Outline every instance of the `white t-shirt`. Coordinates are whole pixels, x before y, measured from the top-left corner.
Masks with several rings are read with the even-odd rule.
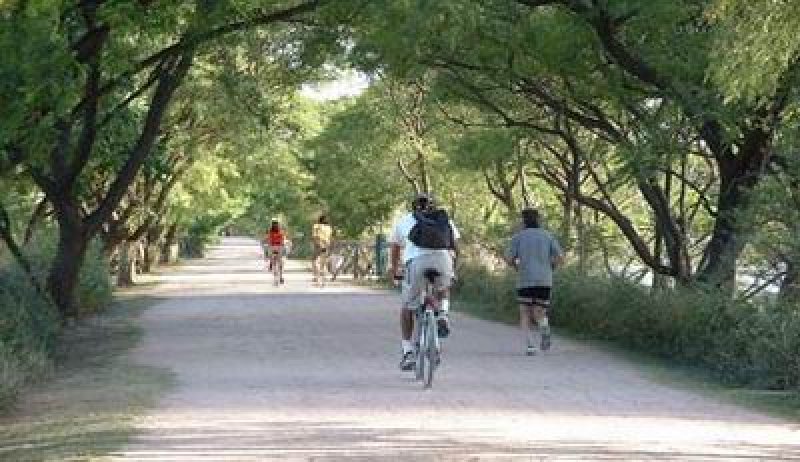
[[[421,248],[413,244],[409,239],[409,235],[411,230],[416,223],[416,219],[414,218],[413,214],[409,212],[397,221],[394,226],[388,242],[399,245],[403,247],[403,252],[402,261],[405,264],[412,259],[424,254],[442,253],[447,254],[451,251],[447,249],[427,249]],[[451,219],[450,224],[453,231],[453,236],[456,240],[460,238],[460,233],[454,224]]]

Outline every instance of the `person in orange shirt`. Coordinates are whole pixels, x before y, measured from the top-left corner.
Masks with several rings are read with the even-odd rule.
[[[284,262],[283,261],[284,249],[286,242],[286,237],[284,231],[277,220],[273,220],[269,229],[266,231],[263,242],[269,264],[269,269],[273,271],[278,279],[276,283],[284,284],[283,273]]]

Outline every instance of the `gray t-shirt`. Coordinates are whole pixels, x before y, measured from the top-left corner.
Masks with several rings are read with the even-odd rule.
[[[506,255],[509,260],[518,259],[518,288],[529,287],[552,287],[553,259],[562,255],[562,250],[558,242],[549,232],[539,228],[526,228],[514,234]]]

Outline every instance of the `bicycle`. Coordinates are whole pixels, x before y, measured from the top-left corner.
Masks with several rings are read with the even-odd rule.
[[[426,284],[423,300],[415,312],[415,317],[413,341],[415,348],[415,372],[417,380],[422,380],[424,388],[431,388],[435,370],[441,362],[441,348],[436,321],[439,314],[439,301],[436,296],[435,281],[440,274],[437,270],[427,269],[424,273]]]
[[[274,285],[277,287],[284,282],[283,277],[283,269],[282,248],[274,246],[270,248],[270,267],[273,274],[274,281]]]

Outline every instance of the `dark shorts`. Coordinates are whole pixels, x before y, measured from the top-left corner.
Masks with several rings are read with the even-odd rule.
[[[521,305],[531,306],[536,305],[548,308],[550,304],[551,291],[551,287],[538,286],[536,287],[525,287],[517,289],[517,294],[518,300]]]

